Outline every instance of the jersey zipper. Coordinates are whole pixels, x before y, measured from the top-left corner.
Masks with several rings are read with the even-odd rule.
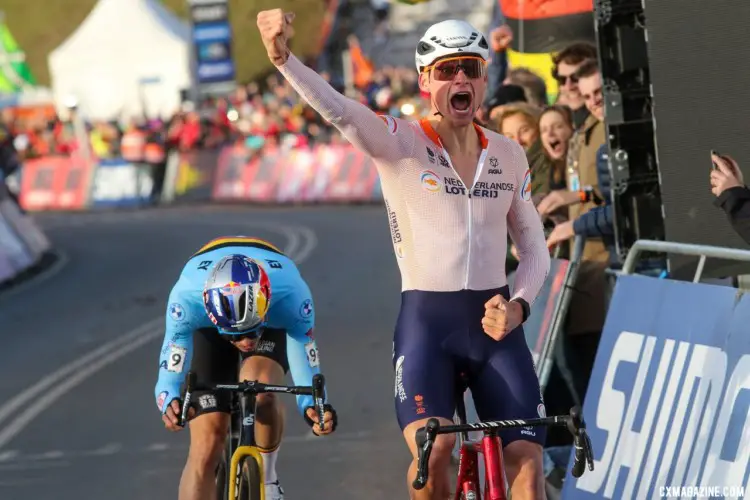
[[[473,244],[472,240],[473,218],[472,201],[471,192],[474,186],[481,175],[483,167],[487,154],[486,148],[481,151],[475,172],[475,176],[472,182],[471,186],[464,186],[467,190],[467,208],[468,218],[467,222],[468,230],[468,250],[466,253],[466,259],[465,274],[464,289],[468,289],[470,276],[471,262],[471,257]],[[451,169],[459,180],[463,183],[461,177],[456,170],[448,153],[438,139],[439,145]]]
[[[473,212],[471,191],[481,175],[484,163],[487,153],[487,149],[483,149],[481,153],[476,167],[475,176],[472,183],[471,188],[468,188],[467,196],[468,210],[468,249],[466,261],[466,268],[464,289],[468,289],[470,280],[471,263],[473,243]]]

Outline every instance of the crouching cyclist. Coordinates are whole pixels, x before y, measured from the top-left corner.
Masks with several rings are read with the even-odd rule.
[[[317,347],[313,334],[315,314],[310,290],[293,261],[271,244],[262,240],[244,237],[224,237],[210,241],[188,260],[170,294],[166,314],[166,332],[161,351],[158,378],[155,389],[156,401],[167,429],[178,432],[182,384],[189,369],[195,372],[200,383],[231,383],[237,380],[237,368],[241,357],[239,380],[255,380],[270,384],[283,384],[286,372],[290,371],[295,385],[311,385],[313,375],[320,371]],[[190,449],[179,487],[179,500],[215,498],[215,471],[222,455],[228,431],[230,398],[227,394],[196,391],[188,416],[190,420]],[[283,490],[279,484],[275,466],[284,427],[284,415],[281,403],[273,394],[260,394],[256,403],[256,442],[262,453],[266,500],[283,499]],[[298,410],[316,435],[330,434],[337,426],[336,411],[326,402],[322,432],[310,396],[297,396]]]

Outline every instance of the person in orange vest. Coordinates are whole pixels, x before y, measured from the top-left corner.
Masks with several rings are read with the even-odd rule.
[[[121,140],[120,149],[121,156],[127,161],[134,163],[140,163],[144,161],[146,145],[146,135],[134,121],[129,124],[124,133]]]

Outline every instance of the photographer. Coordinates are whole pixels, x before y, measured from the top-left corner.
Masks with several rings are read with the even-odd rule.
[[[714,204],[725,211],[733,228],[742,238],[746,242],[750,245],[750,190],[744,184],[743,176],[736,161],[730,157],[712,151],[711,155],[714,166],[710,175],[711,192],[717,197]]]

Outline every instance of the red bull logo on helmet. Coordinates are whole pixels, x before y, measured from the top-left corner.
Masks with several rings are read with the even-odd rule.
[[[231,280],[230,282],[220,288],[221,293],[226,296],[231,295],[240,295],[244,291],[244,287],[240,284]]]
[[[257,293],[255,294],[256,300],[256,309],[258,317],[263,318],[266,316],[270,305],[271,297],[271,293],[270,282],[268,276],[265,272],[261,271],[260,276],[260,282],[257,288]]]

